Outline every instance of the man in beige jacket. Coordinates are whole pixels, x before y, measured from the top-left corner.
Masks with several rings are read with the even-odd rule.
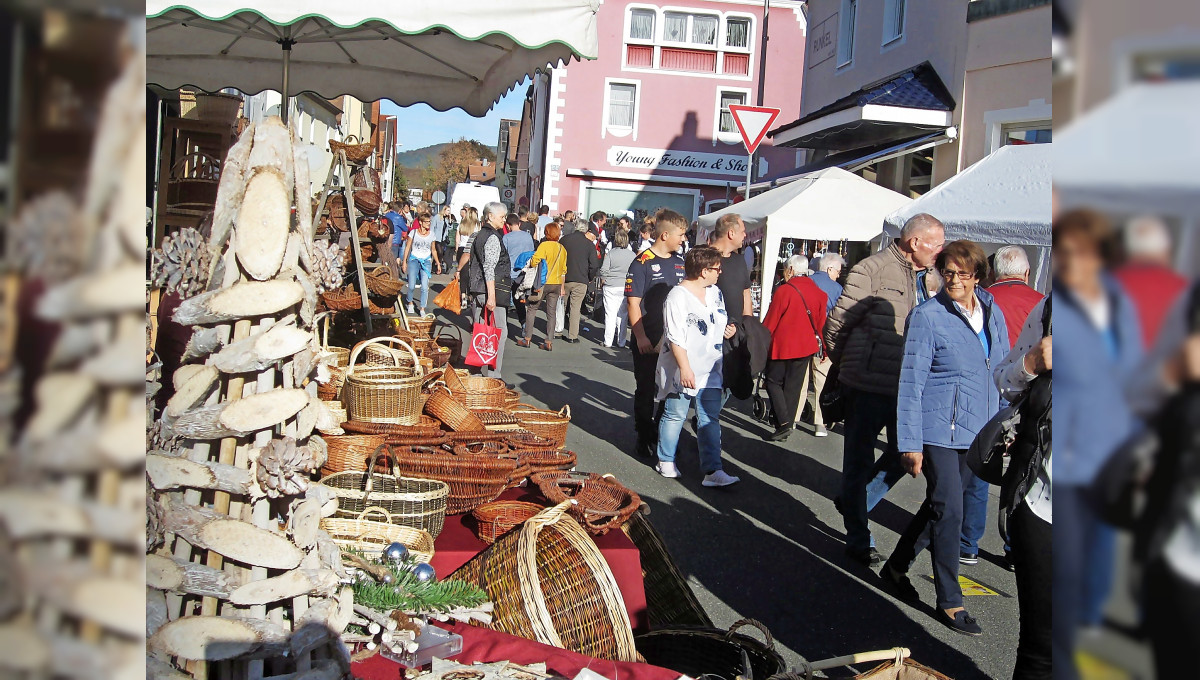
[[[942,222],[924,212],[907,220],[899,237],[888,248],[856,264],[849,272],[844,290],[824,328],[827,352],[837,370],[846,406],[846,416],[840,504],[846,530],[846,555],[869,567],[883,561],[873,544],[867,520],[868,482],[877,487],[872,494],[881,497],[904,474],[896,445],[896,398],[903,353],[905,324],[909,311],[929,297],[923,279],[945,242]],[[875,440],[882,429],[886,429],[888,446],[877,464],[874,455]]]

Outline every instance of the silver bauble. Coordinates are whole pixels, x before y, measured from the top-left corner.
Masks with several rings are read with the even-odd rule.
[[[425,582],[432,581],[436,578],[436,573],[433,567],[426,563],[419,563],[413,570],[414,577],[420,582]]]
[[[409,552],[406,546],[398,542],[393,542],[386,547],[383,553],[385,558],[394,563],[400,563],[407,557]]]

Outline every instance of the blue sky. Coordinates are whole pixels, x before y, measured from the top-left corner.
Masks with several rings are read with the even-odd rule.
[[[527,81],[517,86],[498,102],[484,117],[476,118],[457,108],[444,112],[439,112],[424,104],[401,107],[386,99],[381,102],[381,114],[398,116],[397,129],[400,152],[413,150],[439,143],[455,141],[460,138],[474,139],[488,146],[496,146],[499,130],[499,122],[502,118],[519,119],[528,85]]]

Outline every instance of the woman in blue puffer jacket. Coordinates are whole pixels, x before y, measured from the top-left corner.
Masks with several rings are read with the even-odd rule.
[[[964,610],[958,574],[964,486],[971,478],[964,454],[984,424],[999,410],[1000,397],[991,372],[1006,356],[1010,348],[1003,312],[978,282],[987,275],[988,265],[984,251],[972,241],[960,240],[946,245],[934,262],[946,285],[940,293],[915,308],[908,317],[897,401],[897,439],[907,471],[914,476],[924,472],[928,486],[926,500],[903,534],[897,546],[879,574],[885,584],[903,600],[916,603],[918,596],[906,574],[912,562],[928,546],[931,551],[937,601],[936,618],[955,631],[971,635],[982,635],[980,625]]]

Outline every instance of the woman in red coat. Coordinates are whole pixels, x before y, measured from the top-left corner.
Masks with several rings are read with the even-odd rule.
[[[807,260],[802,256],[794,256],[786,262],[783,282],[774,292],[764,323],[772,337],[770,356],[765,373],[766,387],[778,427],[775,431],[763,436],[770,441],[784,441],[790,435],[799,398],[805,388],[806,370],[812,356],[823,350],[820,343],[827,312],[827,296],[808,276]]]

